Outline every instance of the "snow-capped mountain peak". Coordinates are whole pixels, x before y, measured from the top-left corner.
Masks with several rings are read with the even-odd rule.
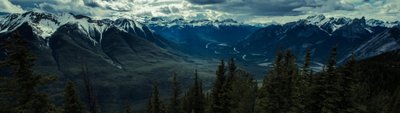
[[[366,21],[366,24],[370,26],[374,26],[385,27],[391,27],[398,26],[400,25],[400,21],[391,22],[387,22],[379,20],[374,19],[370,19]]]
[[[391,22],[386,22],[381,20],[371,19],[366,19],[365,17],[350,19],[352,18],[342,17],[329,17],[329,18],[323,15],[313,15],[315,16],[310,16],[305,19],[298,20],[307,24],[317,25],[319,26],[327,24],[344,25],[354,23],[360,24],[364,24],[373,27],[379,26],[382,27],[392,27],[400,24],[400,22],[399,21]]]
[[[167,26],[167,27],[178,26],[193,26],[191,27],[200,26],[212,26],[216,27],[223,26],[235,26],[246,25],[245,23],[236,21],[237,20],[229,19],[216,20],[202,19],[189,20],[182,18],[178,18],[174,19],[159,17],[152,17],[150,18],[144,18],[144,22],[143,23],[150,25]],[[264,24],[259,24],[258,26],[264,25],[265,26]]]
[[[302,19],[297,22],[302,23],[310,25],[314,25],[320,27],[320,29],[329,33],[331,33],[342,27],[351,23],[352,21],[352,19],[344,17],[338,18],[329,17],[329,18],[323,15],[313,15],[315,16],[310,16],[305,19]]]
[[[47,38],[48,37],[56,31],[59,26],[67,23],[74,19],[74,16],[68,13],[58,14],[54,14],[38,12],[29,11],[21,14],[12,14],[1,17],[0,18],[0,33],[3,33],[13,31],[24,23],[27,23],[34,28],[34,32],[43,38]]]
[[[313,15],[315,16],[310,16],[305,19],[305,22],[309,24],[317,25],[321,25],[327,22],[329,19],[328,19],[323,15]]]
[[[94,37],[98,32],[100,35],[101,40],[101,34],[110,27],[114,26],[118,28],[127,32],[131,30],[137,31],[134,33],[140,32],[144,32],[143,28],[143,24],[139,23],[139,22],[127,19],[118,19],[114,21],[109,19],[95,20],[89,17],[80,15],[76,15],[69,13],[54,14],[52,13],[38,12],[30,11],[25,13],[17,14],[11,14],[0,17],[0,33],[5,33],[14,31],[16,29],[24,23],[28,23],[33,29],[33,32],[43,39],[47,39],[49,37],[61,26],[68,24],[77,24],[84,34],[88,35],[90,37]]]
[[[313,25],[318,26],[321,30],[325,31],[330,34],[341,28],[345,26],[356,26],[360,28],[361,29],[365,29],[369,31],[369,32],[373,32],[374,31],[370,31],[371,27],[386,27],[390,28],[395,26],[399,26],[400,24],[400,22],[386,22],[381,20],[369,19],[365,19],[365,17],[350,19],[352,18],[342,17],[327,17],[323,15],[313,15],[315,16],[310,16],[304,19],[300,19],[300,20],[293,23],[297,23],[294,25]]]
[[[116,20],[115,19],[114,25],[119,27],[126,31],[131,31],[135,33],[141,32],[145,32],[144,30],[144,26],[140,23],[139,22],[124,18],[120,18]]]

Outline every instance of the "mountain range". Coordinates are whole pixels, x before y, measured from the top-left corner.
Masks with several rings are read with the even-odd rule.
[[[399,36],[398,32],[400,25],[400,21],[389,22],[373,19],[358,18],[334,17],[327,17],[323,15],[314,15],[300,20],[283,24],[265,24],[253,25],[237,22],[233,20],[195,20],[175,19],[171,20],[160,18],[150,18],[145,21],[149,28],[172,42],[178,43],[189,49],[188,54],[199,55],[216,58],[225,58],[233,57],[247,65],[252,66],[270,67],[272,61],[278,50],[282,50],[291,49],[297,56],[300,64],[302,60],[301,58],[307,49],[311,49],[314,57],[313,65],[314,69],[321,70],[333,47],[338,48],[338,61],[343,62],[354,53],[358,59],[362,59],[381,54],[386,52],[395,50],[400,48],[399,43]]]
[[[290,49],[301,58],[304,54],[306,49],[311,49],[315,60],[315,64],[323,65],[330,54],[331,48],[336,47],[338,50],[338,61],[343,62],[354,53],[357,58],[360,59],[366,58],[377,55],[400,48],[400,36],[398,32],[400,26],[399,22],[385,22],[378,20],[372,20],[374,19],[366,20],[365,17],[352,19],[343,17],[344,18],[328,18],[322,15],[308,17],[308,18],[280,25],[273,25],[260,29],[241,41],[236,46],[236,50],[241,53],[236,55],[242,56],[242,59],[252,61],[259,63],[266,63],[271,62],[271,60],[278,50]]]

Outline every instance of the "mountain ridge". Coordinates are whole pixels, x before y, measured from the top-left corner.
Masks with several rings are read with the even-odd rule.
[[[378,20],[359,18],[352,19],[348,18],[327,18],[321,14],[316,16],[312,16],[292,22],[280,25],[273,25],[265,27],[255,32],[246,38],[242,40],[236,45],[236,49],[241,53],[237,57],[247,61],[250,56],[253,56],[255,62],[262,63],[269,63],[268,59],[272,59],[275,55],[276,51],[282,49],[290,49],[300,56],[303,55],[306,49],[311,49],[313,53],[319,56],[316,61],[323,64],[323,63],[329,55],[330,48],[334,47],[338,47],[338,61],[343,62],[352,54],[352,50],[359,59],[371,57],[398,48],[399,44],[396,40],[398,39],[399,35],[393,35],[396,33],[388,31],[395,31],[399,28],[400,24],[399,22],[385,22]],[[379,38],[383,42],[378,42],[375,44],[366,44],[373,42]],[[383,48],[386,45],[387,49],[382,51],[372,49],[372,48],[376,49]],[[360,51],[362,48],[369,48],[368,51]],[[247,59],[243,59],[244,55]],[[392,44],[389,46],[385,44]],[[368,47],[362,45],[369,45]]]

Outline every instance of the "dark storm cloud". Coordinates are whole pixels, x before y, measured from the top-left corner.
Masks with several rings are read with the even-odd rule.
[[[227,1],[225,0],[185,0],[187,1],[194,4],[204,5],[207,4],[212,4],[223,3]]]
[[[91,7],[101,7],[101,5],[99,3],[95,2],[87,1],[89,2],[84,2],[85,5]]]
[[[219,4],[212,5],[207,7],[208,8],[221,11],[234,13],[247,14],[263,16],[280,16],[297,15],[301,15],[307,12],[312,11],[320,10],[324,12],[327,12],[339,10],[353,10],[354,6],[343,4],[338,0],[230,0],[223,3]]]
[[[123,12],[129,11],[132,9],[129,7],[113,7],[106,5],[102,5],[101,2],[90,0],[83,0],[85,6],[87,6],[93,8],[101,8],[106,10],[110,10]],[[103,1],[109,2],[113,2],[115,1],[109,0],[104,0]]]

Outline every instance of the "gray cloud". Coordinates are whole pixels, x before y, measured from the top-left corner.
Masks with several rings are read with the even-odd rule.
[[[92,0],[13,0],[11,1],[13,4],[17,4],[19,5],[25,10],[38,10],[56,13],[71,13],[84,15],[91,16],[102,16],[110,12],[109,10],[100,8],[101,7],[95,7],[94,4],[90,4]]]
[[[341,10],[350,11],[355,10],[356,6],[352,4],[346,3],[344,3],[339,0],[320,0],[316,1],[311,1],[307,4],[312,4],[310,5],[306,5],[292,10],[294,11],[307,12],[311,12],[322,13],[334,11]]]
[[[58,13],[70,12],[70,13],[86,15],[90,16],[94,16],[99,15],[107,11],[108,10],[102,10],[98,8],[87,7],[82,0],[65,0],[65,2],[59,2],[49,3],[45,2],[36,4],[34,8],[33,9],[37,10],[41,10]]]
[[[185,0],[187,1],[194,4],[204,5],[207,4],[211,4],[222,3],[226,2],[226,0]]]
[[[102,8],[107,10],[111,10],[124,12],[129,11],[132,9],[132,5],[130,4],[134,1],[132,0],[83,0],[84,4],[89,7],[96,8]]]
[[[0,12],[8,12],[6,13],[15,12],[23,12],[23,10],[20,6],[12,4],[9,0],[1,0],[0,3]]]
[[[341,3],[340,0],[231,0],[221,4],[214,5],[207,7],[214,10],[218,10],[226,12],[246,14],[252,15],[267,16],[278,16],[297,15],[301,15],[311,11],[316,12],[316,11],[323,12],[327,12],[339,10],[354,10],[355,6],[348,4]]]
[[[267,19],[271,18],[284,17],[292,18],[295,16],[303,16],[319,14],[346,16],[363,16],[372,15],[371,17],[383,18],[389,17],[395,19],[400,16],[400,0],[315,0],[10,0],[0,0],[0,11],[11,12],[19,12],[25,10],[41,10],[51,12],[69,12],[91,16],[104,17],[123,17],[132,18],[148,16],[154,16],[194,18],[201,18],[214,19],[229,18],[240,19],[246,21],[253,18],[258,18],[262,17]]]
[[[165,7],[158,8],[160,9],[158,11],[165,14],[178,13],[179,13],[180,9],[179,11],[179,8],[175,7],[172,6],[172,7],[167,6]]]

